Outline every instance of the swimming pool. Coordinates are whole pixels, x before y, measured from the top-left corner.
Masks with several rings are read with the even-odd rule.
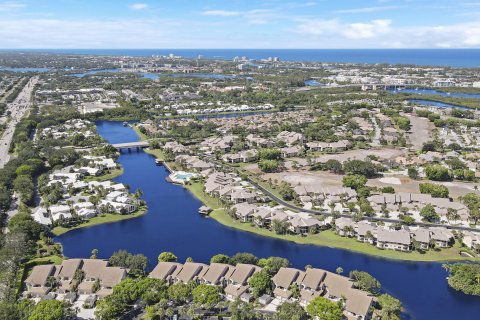
[[[197,175],[194,173],[186,172],[182,171],[178,171],[173,173],[168,177],[175,183],[179,183],[183,184],[187,182],[191,179]]]

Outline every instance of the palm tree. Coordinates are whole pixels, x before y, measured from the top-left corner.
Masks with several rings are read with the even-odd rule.
[[[446,263],[444,263],[443,265],[442,263],[442,267],[445,271],[449,272],[450,268],[450,264]]]
[[[91,255],[90,259],[97,259],[98,253],[98,249],[94,249],[91,251]]]

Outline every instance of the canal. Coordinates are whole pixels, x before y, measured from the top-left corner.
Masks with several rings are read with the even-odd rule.
[[[384,290],[403,301],[406,310],[405,319],[476,319],[480,313],[480,298],[458,293],[448,287],[445,278],[447,274],[442,268],[440,263],[420,263],[393,261],[332,248],[304,245],[259,236],[226,227],[209,218],[202,217],[197,212],[202,203],[182,187],[167,183],[164,178],[169,174],[163,166],[155,166],[153,157],[141,151],[122,154],[118,160],[124,168],[124,174],[115,180],[129,185],[132,191],[140,187],[149,207],[148,213],[140,218],[71,231],[54,240],[62,242],[66,257],[89,257],[93,248],[99,249],[99,257],[108,258],[115,250],[124,249],[134,253],[143,253],[149,258],[152,268],[156,263],[158,254],[163,251],[173,251],[182,263],[188,257],[192,257],[195,261],[207,263],[212,256],[220,252],[231,256],[237,252],[250,252],[259,257],[280,256],[289,259],[294,267],[301,268],[308,264],[334,272],[339,265],[345,270],[345,274],[354,269],[366,271],[375,276],[381,283]],[[122,126],[122,122],[98,122],[97,127],[98,132],[111,143],[134,141],[139,139],[131,128]]]

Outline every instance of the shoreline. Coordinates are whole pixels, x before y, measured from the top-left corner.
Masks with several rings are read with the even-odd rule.
[[[380,258],[399,261],[420,262],[458,262],[462,261],[479,262],[480,258],[471,258],[460,255],[461,246],[457,243],[451,248],[443,249],[439,251],[427,251],[427,253],[422,254],[416,251],[406,253],[392,250],[382,250],[369,244],[359,242],[352,238],[342,237],[335,234],[332,230],[321,231],[317,234],[304,237],[297,235],[280,235],[276,234],[272,231],[252,226],[248,223],[243,223],[233,220],[225,211],[218,199],[206,195],[203,191],[203,186],[201,182],[187,184],[183,185],[194,197],[213,210],[208,216],[222,225],[228,227],[262,236],[293,242],[298,244],[311,245],[339,249],[375,257]],[[152,150],[144,149],[145,152],[161,160],[163,165],[170,171],[168,163],[163,162],[162,155],[162,150]],[[134,126],[133,128],[141,140],[146,140],[146,136],[140,133]]]
[[[220,224],[234,229],[252,233],[261,236],[268,237],[304,245],[311,245],[339,249],[384,259],[400,261],[419,262],[458,262],[462,261],[479,262],[480,258],[470,258],[460,255],[461,246],[457,243],[451,248],[443,249],[439,251],[429,251],[423,254],[416,251],[412,251],[407,253],[393,250],[382,250],[369,244],[359,242],[353,238],[342,237],[336,234],[331,230],[320,231],[318,234],[305,236],[288,234],[286,235],[279,235],[270,230],[259,228],[248,223],[242,223],[231,218],[219,204],[218,199],[209,197],[202,194],[199,187],[194,186],[200,185],[200,183],[183,186],[205,205],[209,206],[213,211],[208,215]]]
[[[98,225],[118,222],[136,218],[140,217],[144,215],[148,212],[148,206],[143,206],[145,207],[140,207],[138,211],[134,213],[130,214],[123,215],[119,214],[105,214],[99,215],[83,223],[76,226],[70,227],[63,227],[57,226],[49,231],[56,237],[60,236],[73,230],[92,227]]]

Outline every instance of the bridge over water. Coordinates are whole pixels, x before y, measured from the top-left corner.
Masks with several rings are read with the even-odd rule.
[[[124,150],[141,149],[149,147],[149,142],[147,141],[138,141],[136,142],[132,142],[113,144],[112,146],[116,148],[119,151]]]

